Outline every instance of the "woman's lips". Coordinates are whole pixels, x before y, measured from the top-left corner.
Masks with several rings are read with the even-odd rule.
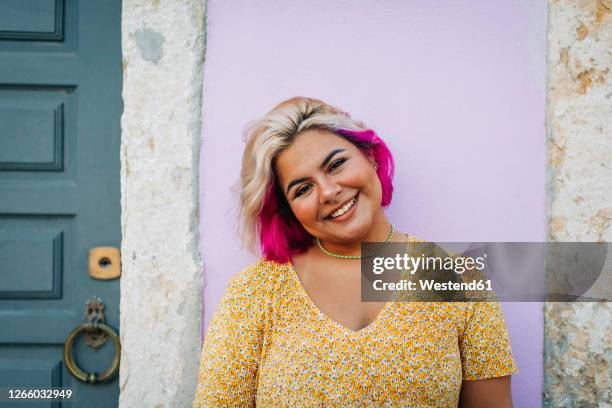
[[[343,214],[337,217],[333,218],[330,216],[326,217],[327,220],[332,221],[343,221],[347,219],[352,216],[352,215],[355,211],[358,204],[359,194],[360,193],[357,193],[354,198],[354,202],[350,208]]]

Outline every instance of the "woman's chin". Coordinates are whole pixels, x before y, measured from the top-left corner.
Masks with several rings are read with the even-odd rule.
[[[331,237],[337,237],[338,242],[346,243],[361,242],[365,237],[370,229],[371,223],[355,220],[355,222],[347,224],[329,231],[327,235]]]

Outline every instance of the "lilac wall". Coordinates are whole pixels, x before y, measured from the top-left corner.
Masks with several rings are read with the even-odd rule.
[[[544,241],[546,236],[545,201],[545,63],[546,1],[415,1],[357,2],[353,1],[209,0],[208,41],[205,66],[203,138],[201,168],[201,248],[205,271],[205,321],[206,325],[231,276],[254,259],[241,249],[233,233],[237,198],[229,189],[237,182],[243,143],[240,136],[244,125],[268,111],[279,101],[295,95],[313,96],[335,104],[376,130],[387,142],[397,158],[396,193],[388,214],[399,229],[434,241]],[[503,304],[520,373],[512,379],[515,407],[539,407],[541,403],[543,320],[540,304]]]

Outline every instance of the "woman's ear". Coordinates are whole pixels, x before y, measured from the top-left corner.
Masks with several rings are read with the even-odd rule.
[[[378,170],[378,163],[376,161],[372,152],[369,152],[368,154],[368,158],[370,162],[375,169],[376,170]]]

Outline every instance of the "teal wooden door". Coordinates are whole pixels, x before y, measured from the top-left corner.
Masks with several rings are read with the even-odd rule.
[[[83,321],[85,302],[96,295],[106,304],[106,321],[109,326],[119,330],[119,280],[102,281],[90,278],[88,272],[88,253],[91,248],[103,246],[120,247],[120,131],[122,72],[120,27],[121,0],[0,0],[0,387],[15,386],[33,388],[60,386],[73,388],[77,400],[71,404],[44,402],[12,404],[18,406],[115,407],[118,401],[118,378],[107,384],[91,385],[77,381],[67,370],[63,360],[63,345],[68,334]],[[86,344],[80,335],[74,346],[75,361],[86,371],[103,373],[111,364],[115,351],[110,340],[96,352]]]

